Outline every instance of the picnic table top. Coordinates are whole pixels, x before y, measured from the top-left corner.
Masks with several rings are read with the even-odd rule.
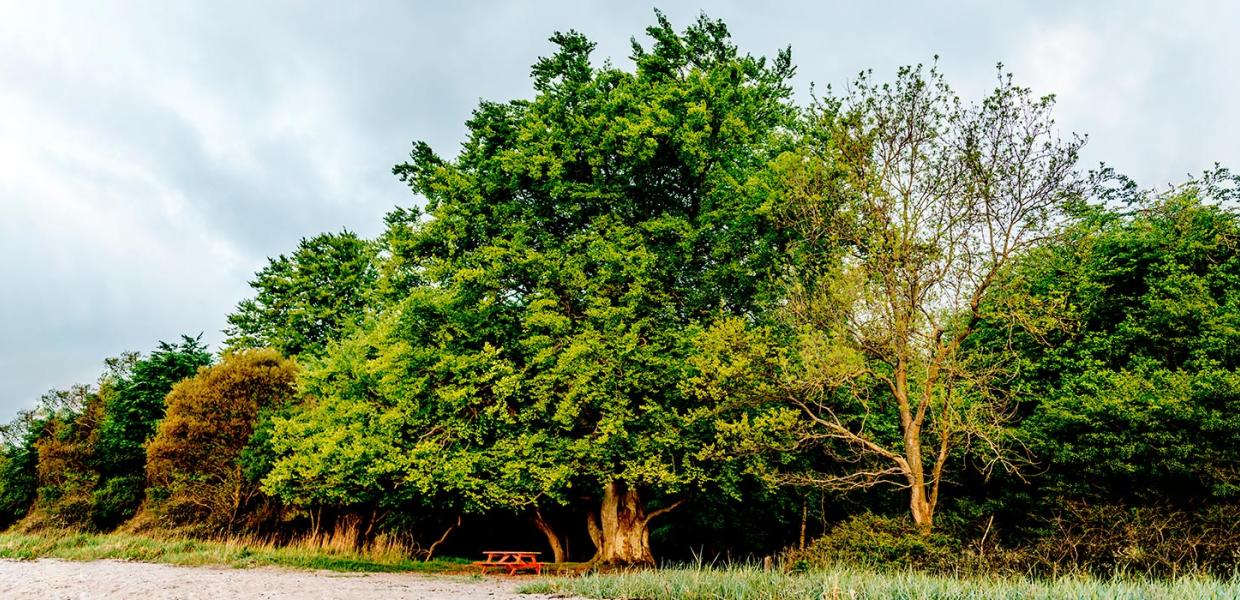
[[[524,551],[495,550],[486,550],[482,552],[485,554],[501,554],[524,555],[538,555],[542,552]]]

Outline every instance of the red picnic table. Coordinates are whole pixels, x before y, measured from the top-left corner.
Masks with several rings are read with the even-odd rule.
[[[533,569],[536,574],[541,574],[541,568],[545,563],[538,561],[539,552],[515,551],[483,551],[487,560],[472,563],[482,567],[482,574],[486,573],[490,567],[506,569],[510,576],[523,569]]]

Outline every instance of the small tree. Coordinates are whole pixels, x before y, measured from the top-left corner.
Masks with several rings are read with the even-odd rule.
[[[262,349],[226,354],[221,362],[176,385],[167,397],[167,414],[147,450],[147,475],[153,489],[149,490],[150,509],[177,525],[188,523],[204,524],[221,529],[230,528],[259,492],[258,481],[244,471],[243,456],[263,412],[285,406],[293,398],[296,373],[295,363],[281,357],[275,350]]]
[[[195,374],[199,368],[210,364],[211,356],[201,341],[201,335],[193,337],[183,335],[179,344],[160,342],[158,348],[147,356],[127,355],[108,361],[110,389],[103,396],[103,411],[93,445],[93,461],[100,478],[95,494],[96,524],[103,529],[114,527],[133,516],[143,498],[146,445],[152,438],[165,411],[165,397],[176,383]]]
[[[46,416],[33,411],[21,411],[14,420],[0,428],[0,528],[6,528],[24,516],[35,500],[38,486],[37,471],[37,451],[36,444],[45,424]]]
[[[38,455],[36,467],[38,491],[30,525],[68,528],[91,528],[94,509],[92,496],[100,476],[92,467],[91,461],[95,430],[101,411],[100,394],[94,386],[79,384],[67,390],[53,390],[42,396],[38,410],[41,414],[40,427],[33,445]]]
[[[227,343],[232,348],[273,348],[288,356],[320,354],[327,342],[354,327],[361,321],[377,278],[376,256],[374,244],[347,230],[340,233],[327,233],[301,240],[291,256],[280,255],[257,273],[250,285],[256,292],[255,298],[243,300],[228,318]]]
[[[1015,257],[1053,239],[1070,202],[1080,197],[1075,166],[1082,138],[1058,139],[1051,116],[1052,97],[1036,98],[1001,75],[998,87],[979,104],[964,106],[935,69],[902,68],[893,84],[876,85],[864,74],[841,100],[821,102],[815,109],[805,151],[784,161],[785,224],[800,235],[799,268],[790,275],[786,315],[798,334],[797,370],[783,374],[789,399],[815,427],[807,438],[828,442],[846,467],[835,473],[803,474],[793,479],[842,490],[888,483],[907,490],[912,518],[921,531],[931,530],[947,463],[955,451],[977,446],[988,451],[989,465],[1013,463],[1004,427],[1010,399],[1003,382],[1013,352],[1001,346],[969,351],[982,316],[1012,326],[1039,327],[1054,307],[1025,296],[1004,294],[1000,285]]]

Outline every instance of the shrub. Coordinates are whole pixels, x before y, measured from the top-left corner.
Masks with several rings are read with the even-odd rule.
[[[105,531],[114,529],[132,515],[133,507],[138,506],[143,498],[144,477],[140,475],[127,475],[108,479],[99,485],[93,492],[93,504],[92,521],[96,530]]]
[[[194,377],[177,384],[167,396],[167,413],[147,451],[147,476],[153,492],[147,496],[148,508],[157,522],[165,526],[197,525],[207,529],[224,530],[232,528],[244,513],[263,500],[253,473],[247,474],[242,454],[250,443],[261,415],[287,405],[294,395],[296,366],[272,349],[242,351],[225,355],[219,364],[203,369]]]
[[[1082,569],[1098,573],[1137,573],[1159,576],[1176,576],[1186,574],[1211,573],[1227,576],[1232,575],[1240,558],[1240,506],[1232,504],[1216,504],[1201,506],[1191,511],[1165,506],[1132,507],[1113,504],[1093,505],[1081,502],[1068,503],[1049,520],[1046,533],[1029,551],[1028,563],[1031,570],[1053,574],[1065,571]]]
[[[1036,531],[1017,549],[1004,548],[993,530],[986,539],[971,540],[945,529],[927,536],[919,535],[906,518],[890,518],[867,513],[845,520],[803,550],[791,550],[783,556],[786,565],[795,570],[847,565],[887,569],[912,569],[942,574],[975,575],[1035,574],[1055,577],[1064,575],[1089,574],[1107,577],[1123,574],[1162,577],[1208,574],[1231,577],[1240,559],[1240,507],[1232,504],[1203,505],[1192,511],[1166,506],[1128,506],[1113,504],[1092,504],[1077,501],[1067,502]]]
[[[887,517],[863,512],[838,524],[803,550],[790,551],[785,557],[787,564],[823,567],[835,564],[862,565],[877,568],[913,568],[932,571],[959,570],[963,544],[951,536],[941,533],[919,534],[906,517]]]

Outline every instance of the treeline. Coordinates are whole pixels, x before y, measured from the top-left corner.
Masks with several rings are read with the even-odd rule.
[[[840,94],[829,90],[804,107],[792,101],[790,51],[762,59],[737,50],[722,23],[703,17],[679,33],[661,14],[632,52],[633,70],[591,62],[592,42],[574,32],[553,35],[554,53],[534,64],[532,98],[478,105],[459,154],[445,159],[421,142],[394,172],[421,201],[387,214],[385,233],[370,241],[347,231],[304,239],[290,255],[273,258],[251,283],[256,293],[229,316],[227,349],[213,358],[196,338],[108,360],[98,384],[50,393],[5,429],[0,465],[0,513],[6,525],[260,535],[283,539],[345,527],[361,546],[386,535],[427,556],[443,548],[468,554],[503,541],[546,544],[556,559],[639,564],[704,552],[743,557],[784,552],[792,563],[855,559],[939,568],[1230,570],[1240,555],[1240,375],[1240,221],[1237,178],[1219,168],[1169,189],[1148,191],[1106,169],[1084,172],[1077,163],[1083,137],[1061,136],[1052,119],[1053,99],[1035,96],[1001,71],[994,91],[976,102],[958,98],[934,67],[905,67],[888,83],[864,73]]]

